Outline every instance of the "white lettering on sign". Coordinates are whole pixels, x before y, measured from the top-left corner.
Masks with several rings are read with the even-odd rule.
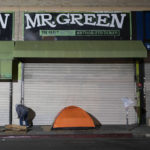
[[[52,18],[52,15],[50,14],[36,14],[34,18],[34,19],[33,21],[29,14],[25,14],[26,19],[27,23],[26,29],[28,29],[38,27],[49,25],[51,27],[56,27],[55,23],[50,21],[53,19]]]
[[[121,20],[120,22],[117,16],[117,14],[111,14],[112,18],[112,23],[111,21],[110,27],[115,27],[115,21],[116,23],[118,28],[122,28],[125,16],[127,15],[125,14],[121,14]]]
[[[58,25],[64,25],[68,24],[82,26],[86,25],[104,27],[117,28],[122,29],[123,25],[126,15],[126,14],[109,13],[107,14],[78,14],[65,13],[61,14],[58,14],[55,19],[52,15],[53,14],[35,14],[34,18],[31,18],[30,14],[25,14],[26,24],[25,29],[29,29],[37,27],[48,26],[54,28]]]
[[[11,15],[9,14],[4,14],[5,18],[2,18],[2,15],[0,13],[0,26],[4,29],[6,29],[8,20],[8,17]]]
[[[65,25],[65,24],[69,24],[70,19],[69,18],[69,14],[59,14],[56,19],[57,19],[58,24]],[[64,18],[62,22],[61,19],[61,18]]]
[[[70,21],[71,19],[70,24],[78,24],[79,26],[83,26],[83,23],[81,23],[82,18],[83,18],[82,14],[70,14],[70,19],[71,17]]]
[[[36,14],[34,18],[34,20],[32,20],[29,14],[25,14],[26,19],[27,23],[26,29],[30,29],[32,26],[33,28],[37,26],[38,27],[42,26],[41,25],[40,21],[40,17],[38,17],[42,14]]]
[[[87,25],[95,26],[96,22],[97,21],[92,21],[96,18],[95,14],[84,14],[85,18],[85,20],[84,24]]]
[[[100,14],[96,15],[98,16],[98,21],[96,25],[99,26],[105,27],[109,27],[110,26],[110,22],[109,24],[108,20],[110,17],[110,15],[108,14]]]
[[[41,26],[44,26],[49,25],[51,27],[56,27],[55,22],[52,21],[51,23],[52,17],[52,15],[50,14],[41,14],[41,18],[42,22]]]

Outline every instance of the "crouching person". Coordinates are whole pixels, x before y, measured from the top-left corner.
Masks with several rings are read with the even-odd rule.
[[[16,105],[16,111],[18,115],[18,117],[20,120],[20,125],[23,126],[23,121],[25,121],[25,126],[29,127],[27,126],[29,126],[28,123],[27,119],[28,115],[28,108],[25,106],[21,104],[17,104],[19,105]]]
[[[23,126],[23,121],[25,121],[25,126],[29,127],[33,126],[33,120],[35,116],[35,113],[32,109],[25,106],[21,104],[17,104],[19,105],[16,105],[16,111],[18,115],[18,117],[20,120],[20,125]]]

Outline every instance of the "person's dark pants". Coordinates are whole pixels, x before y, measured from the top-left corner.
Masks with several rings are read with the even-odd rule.
[[[28,126],[28,120],[27,122],[28,113],[25,113],[24,115],[20,117],[20,125],[23,126],[23,121],[25,121],[25,125]]]
[[[29,127],[32,127],[33,125],[33,119],[34,119],[36,114],[35,113],[31,108],[28,108],[28,117],[27,118]]]

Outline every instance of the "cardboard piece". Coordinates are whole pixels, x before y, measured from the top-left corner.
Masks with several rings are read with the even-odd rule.
[[[27,127],[26,126],[22,126],[13,124],[8,124],[10,125],[6,125],[5,128],[6,131],[21,131],[22,133],[22,131],[26,132],[27,131]]]

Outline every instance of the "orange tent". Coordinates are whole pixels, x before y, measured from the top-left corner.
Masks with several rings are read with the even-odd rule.
[[[69,107],[65,107],[58,115],[55,120],[52,128],[54,129],[61,128],[88,128],[95,127],[95,125],[92,119],[89,115],[89,114],[79,107],[73,106],[67,106]]]

